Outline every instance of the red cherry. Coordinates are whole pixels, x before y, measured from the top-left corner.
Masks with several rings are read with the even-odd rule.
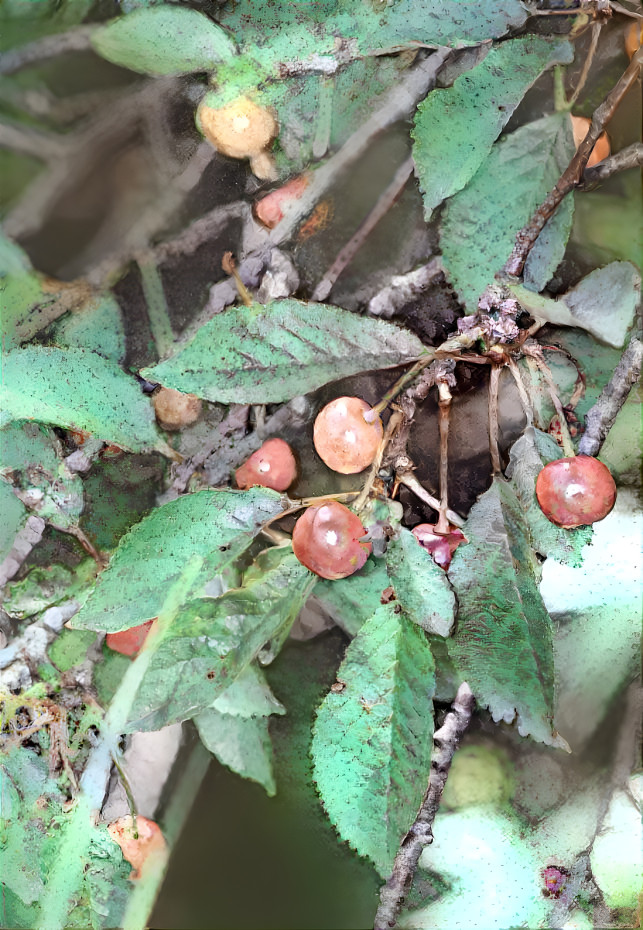
[[[366,420],[364,415],[373,409],[363,400],[356,397],[339,397],[328,404],[319,412],[314,424],[314,443],[316,451],[328,467],[342,474],[354,474],[362,471],[373,462],[383,435],[383,427],[380,417],[376,415],[372,422]]]
[[[418,541],[432,556],[437,565],[446,570],[448,568],[456,548],[462,543],[467,541],[463,533],[455,527],[451,526],[448,534],[436,534],[434,524],[420,524],[411,531]]]
[[[292,540],[294,554],[301,563],[320,577],[333,580],[347,577],[359,570],[363,566],[372,550],[371,543],[361,541],[367,533],[359,518],[346,507],[338,502],[330,502],[322,505],[309,507],[295,524]]]
[[[235,472],[235,479],[238,486],[242,489],[247,489],[253,486],[258,485],[280,491],[284,491],[294,482],[297,472],[296,462],[290,446],[283,440],[278,438],[266,440],[259,450],[255,451],[243,465]]]
[[[568,529],[590,524],[600,520],[607,516],[613,508],[616,497],[616,488],[614,480],[608,468],[596,458],[584,455],[559,459],[548,463],[538,475],[536,483],[536,495],[542,511],[549,520],[559,526]]]
[[[108,633],[106,636],[106,645],[114,651],[130,657],[136,656],[142,647],[145,640],[155,620],[151,620],[141,625],[130,628],[126,630],[114,633]]]

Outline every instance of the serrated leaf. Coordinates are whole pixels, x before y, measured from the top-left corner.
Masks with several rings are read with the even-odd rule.
[[[156,646],[130,712],[127,731],[158,729],[170,723],[187,719],[211,706],[214,701],[253,660],[265,644],[291,625],[315,583],[316,577],[300,564],[288,546],[265,551],[247,572],[241,588],[232,589],[217,599],[199,598],[188,603],[172,622]]]
[[[66,315],[52,327],[50,338],[53,343],[62,347],[77,347],[90,350],[118,363],[124,358],[126,349],[124,324],[120,307],[114,296],[108,293],[88,300],[82,309]]]
[[[356,635],[361,627],[375,612],[381,604],[381,594],[390,584],[384,560],[377,560],[369,558],[360,571],[346,578],[333,581],[321,580],[316,585],[314,596],[333,620],[351,637]]]
[[[363,626],[349,646],[344,660],[337,673],[338,682],[345,684],[343,690],[330,692],[320,707],[314,729],[312,749],[314,774],[326,811],[342,837],[361,854],[370,857],[382,875],[388,875],[401,840],[413,821],[427,785],[432,745],[433,724],[432,697],[435,685],[433,660],[424,634],[391,604],[379,608]]]
[[[155,75],[174,75],[213,70],[217,63],[236,54],[236,47],[228,33],[202,13],[182,6],[166,4],[135,10],[96,29],[91,38],[92,47],[102,57],[116,64],[137,72]]]
[[[148,397],[144,396],[134,378],[125,374],[116,364],[92,352],[79,348],[62,348],[34,345],[8,352],[3,361],[3,380],[0,392],[2,407],[0,427],[15,419],[31,420],[89,432],[101,439],[131,451],[157,450],[166,452],[168,448],[156,429],[153,409]]]
[[[210,708],[196,716],[194,720],[203,744],[223,764],[239,775],[257,782],[263,786],[269,796],[274,796],[277,791],[273,772],[273,749],[269,733],[268,719],[264,717],[253,718],[230,715]]]
[[[212,709],[223,715],[243,718],[264,717],[274,714],[285,714],[286,710],[273,694],[265,678],[263,671],[255,665],[251,663],[213,703]]]
[[[568,113],[557,113],[525,125],[496,143],[485,161],[465,189],[453,196],[446,206],[442,223],[441,238],[443,261],[449,277],[469,313],[475,312],[479,297],[509,256],[517,233],[525,224],[553,186],[573,155],[574,149]],[[550,264],[562,260],[565,243],[560,241],[557,254],[550,253]]]
[[[551,745],[563,747],[565,743],[552,729],[554,706],[554,669],[551,621],[540,595],[535,577],[536,558],[530,546],[523,514],[513,488],[503,478],[495,478],[491,486],[473,507],[463,531],[470,543],[457,549],[448,572],[459,606],[457,632],[447,643],[451,657],[480,704],[489,708],[494,720],[515,721],[520,734]]]
[[[520,285],[508,285],[510,289],[524,308],[540,321],[550,323],[556,326],[570,326],[584,329],[600,341],[616,348],[622,347],[628,331],[632,325],[640,297],[641,276],[630,262],[614,262],[590,273],[568,292],[555,300],[541,295],[534,294]]]
[[[263,522],[281,511],[281,496],[276,492],[261,488],[253,488],[243,492],[228,490],[206,490],[183,496],[156,509],[135,526],[122,538],[109,566],[99,577],[95,590],[72,622],[73,627],[115,632],[140,624],[157,616],[169,591],[190,559],[196,555],[204,556],[204,561],[195,585],[195,592],[233,563],[250,544]]]
[[[143,378],[210,400],[226,403],[278,403],[319,388],[330,381],[368,370],[396,366],[426,352],[418,337],[389,323],[361,316],[328,305],[285,299],[264,306],[256,304],[226,310],[201,327],[191,342],[178,350],[174,356],[142,371]]]
[[[554,558],[564,564],[580,565],[582,561],[581,549],[591,541],[593,531],[591,526],[570,530],[563,529],[550,522],[542,511],[535,496],[535,488],[536,478],[546,463],[562,457],[560,448],[550,436],[532,427],[527,427],[521,437],[515,442],[510,451],[510,461],[506,471],[524,513],[532,546],[541,556]]]
[[[455,598],[445,572],[435,562],[426,549],[419,544],[413,533],[404,528],[400,528],[398,537],[392,540],[387,548],[386,559],[389,578],[399,603],[412,621],[429,633],[445,637],[449,635],[455,619]]]
[[[423,196],[425,215],[428,222],[435,207],[461,189],[469,182],[489,153],[493,144],[526,92],[543,71],[555,64],[570,63],[573,55],[571,43],[534,36],[527,36],[507,41],[490,49],[484,60],[470,71],[457,78],[451,87],[433,90],[417,108],[413,133],[413,156]]]

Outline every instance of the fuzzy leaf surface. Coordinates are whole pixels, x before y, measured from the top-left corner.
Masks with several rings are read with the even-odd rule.
[[[371,617],[380,606],[382,593],[390,584],[384,560],[369,558],[360,571],[346,578],[333,581],[320,579],[315,588],[314,596],[334,621],[350,636],[355,636],[363,624]]]
[[[494,144],[489,155],[465,189],[456,194],[447,204],[442,222],[441,243],[444,264],[450,279],[469,313],[475,312],[479,297],[509,256],[517,233],[525,224],[553,186],[573,155],[574,149],[568,114],[554,114],[523,126]],[[566,242],[558,242],[558,252],[550,254],[550,264],[558,264],[562,258]]]
[[[398,537],[392,540],[387,548],[386,557],[389,578],[399,602],[409,618],[427,632],[445,637],[449,635],[455,619],[455,598],[445,572],[435,562],[428,551],[419,544],[413,533],[404,528],[400,528]]]
[[[433,659],[424,633],[391,604],[380,607],[362,627],[351,643],[337,674],[338,681],[346,684],[342,691],[329,693],[320,707],[314,729],[312,749],[314,774],[326,811],[342,837],[362,855],[371,858],[381,875],[389,874],[401,839],[413,821],[425,790],[429,772],[433,730],[432,698],[435,684]]]
[[[549,219],[540,233],[526,261],[523,276],[525,287],[535,292],[543,291],[554,275],[563,255],[571,234],[574,221],[575,209],[575,202],[573,196],[568,196],[560,203],[553,216]]]
[[[582,527],[572,530],[565,530],[549,521],[540,508],[535,493],[535,485],[538,474],[547,463],[561,457],[560,447],[549,435],[529,426],[512,447],[510,453],[510,461],[506,471],[524,514],[532,546],[541,556],[554,558],[563,564],[578,566],[582,563],[582,548],[592,540],[592,526]]]
[[[267,682],[263,672],[255,663],[247,666],[244,670],[235,680],[213,703],[212,709],[223,715],[243,718],[264,717],[274,714],[285,714],[286,710],[273,694]]]
[[[108,293],[86,301],[82,310],[67,314],[52,327],[51,341],[60,347],[76,347],[88,349],[116,362],[122,361],[126,353],[125,332],[120,306],[112,294]]]
[[[167,450],[156,428],[153,409],[149,399],[142,394],[134,378],[125,374],[116,364],[90,351],[80,348],[62,348],[33,345],[8,352],[3,361],[3,382],[0,390],[1,412],[0,427],[15,419],[31,419],[61,427],[87,431],[106,441],[131,451]]]
[[[564,743],[552,729],[554,706],[554,670],[552,624],[538,589],[535,574],[537,562],[531,547],[523,513],[513,487],[503,479],[497,478],[472,509],[463,531],[471,542],[457,549],[448,572],[459,605],[457,633],[448,641],[448,652],[480,704],[489,708],[494,720],[516,721],[519,734],[551,745],[564,747]]]
[[[527,36],[507,41],[490,49],[483,61],[470,71],[457,78],[452,86],[430,92],[417,109],[413,134],[413,155],[423,196],[425,215],[428,222],[435,207],[461,189],[469,182],[489,153],[493,144],[526,92],[542,72],[555,64],[568,63],[572,60],[572,47],[567,41],[553,41],[539,36]]]
[[[273,770],[273,749],[268,728],[268,719],[264,717],[243,717],[226,714],[210,708],[195,717],[195,723],[202,741],[206,748],[223,764],[239,775],[257,782],[264,788],[269,796],[275,796],[276,788]]]
[[[170,358],[142,371],[143,377],[181,391],[194,394],[207,400],[225,403],[278,403],[319,388],[330,381],[368,370],[396,366],[426,352],[418,337],[389,323],[365,317],[328,305],[285,299],[266,305],[234,307],[219,314],[211,321],[202,326],[193,339]]]
[[[117,632],[142,623],[157,616],[169,591],[190,559],[197,554],[205,559],[196,583],[196,590],[233,563],[248,546],[264,521],[282,511],[279,493],[265,489],[253,488],[244,492],[228,490],[206,490],[183,496],[156,509],[136,525],[122,539],[107,569],[100,575],[95,589],[82,609],[73,619],[73,628]]]
[[[209,707],[255,658],[263,647],[289,628],[314,585],[317,578],[300,564],[288,546],[263,552],[244,577],[242,586],[227,592],[219,598],[198,598],[191,601],[179,612],[156,645],[148,667],[134,700],[128,723],[128,731],[158,729],[171,723],[188,719]]]
[[[137,72],[155,75],[175,75],[201,71],[211,71],[217,63],[236,54],[235,45],[226,31],[196,10],[172,4],[139,9],[112,21],[96,30],[91,39],[94,50],[102,57],[113,63]]]

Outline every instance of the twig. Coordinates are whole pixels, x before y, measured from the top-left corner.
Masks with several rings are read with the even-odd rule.
[[[136,258],[139,267],[142,287],[147,307],[149,322],[157,352],[160,359],[165,358],[170,352],[174,343],[174,336],[166,298],[160,273],[153,257],[150,253],[143,253]]]
[[[516,362],[510,355],[507,359],[507,366],[516,384],[527,422],[527,426],[533,426],[534,413],[533,409],[533,405],[526,389]]]
[[[389,930],[395,926],[405,897],[410,887],[423,849],[433,841],[432,825],[436,816],[455,750],[472,717],[475,701],[472,691],[467,683],[463,682],[458,689],[453,705],[442,726],[434,735],[434,748],[428,787],[415,820],[402,842],[395,860],[392,873],[380,893],[380,904],[377,911],[374,924],[375,930]]]
[[[311,173],[311,179],[301,198],[293,202],[284,213],[284,217],[273,229],[270,234],[271,243],[276,246],[287,239],[303,218],[307,216],[318,201],[336,180],[337,176],[361,157],[380,133],[389,126],[410,114],[418,103],[434,85],[437,74],[452,53],[451,49],[441,47],[428,57],[407,70],[393,89],[385,95],[380,107],[347,141],[338,152],[324,164]]]
[[[625,95],[637,81],[643,60],[643,46],[634,55],[628,67],[607,97],[594,112],[591,124],[583,141],[553,189],[538,208],[530,221],[518,234],[511,254],[502,271],[503,274],[517,277],[521,275],[527,258],[545,224],[553,214],[564,197],[580,183],[587,162],[596,142],[615,112]]]
[[[402,461],[398,464],[396,471],[396,478],[399,483],[404,485],[410,489],[415,495],[437,512],[440,510],[440,501],[429,493],[420,483],[411,470],[410,462],[407,458],[406,462]],[[462,528],[465,524],[465,520],[459,515],[449,508],[446,512],[449,522],[456,526]]]
[[[354,510],[358,513],[362,510],[370,495],[376,478],[380,469],[384,453],[402,418],[401,412],[395,410],[388,423],[382,439],[379,445],[368,475],[361,492],[352,505]]]
[[[359,226],[353,235],[340,251],[331,266],[316,287],[312,296],[312,301],[322,301],[328,296],[338,278],[349,264],[375,227],[391,208],[400,196],[414,168],[413,158],[409,156],[397,170],[392,181],[382,194],[373,208]]]
[[[372,421],[384,411],[391,401],[395,399],[406,386],[413,383],[421,372],[434,361],[433,352],[429,352],[431,353],[419,360],[399,378],[389,390],[385,393],[380,401],[363,417],[368,421]]]
[[[138,838],[137,812],[135,800],[127,777],[118,759],[117,753],[114,749],[112,752],[112,760],[118,774],[125,793],[133,824],[134,838]]]
[[[560,423],[561,436],[563,449],[565,456],[573,458],[576,454],[567,423],[565,412],[559,397],[557,388],[550,369],[544,359],[542,349],[540,345],[523,344],[523,354],[534,361],[545,381]]]
[[[568,102],[569,107],[573,106],[577,100],[587,80],[596,51],[603,24],[601,21],[592,23],[591,27],[592,31],[591,41],[578,81],[577,85],[571,97]]]
[[[489,441],[493,475],[497,475],[501,473],[501,466],[498,442],[498,406],[499,380],[501,371],[501,367],[497,364],[492,366],[490,374],[488,411],[489,423]]]
[[[609,382],[604,388],[595,404],[587,413],[585,419],[585,431],[579,443],[578,452],[585,455],[597,455],[633,385],[640,377],[643,358],[643,344],[638,338],[633,337],[621,358]]]
[[[584,191],[590,189],[598,183],[607,179],[616,173],[643,165],[643,143],[639,142],[631,145],[594,166],[585,169],[581,182],[577,189]]]
[[[24,127],[0,122],[0,147],[7,148],[25,155],[34,157],[41,161],[48,161],[66,157],[69,151],[69,142],[62,136],[29,127]]]
[[[4,53],[0,58],[0,75],[6,75],[11,74],[28,66],[65,53],[79,51],[86,51],[91,49],[91,37],[97,26],[90,26],[81,26],[64,33],[48,36]]]
[[[368,312],[372,315],[387,318],[391,317],[406,304],[421,294],[429,285],[433,279],[443,272],[442,257],[438,256],[433,258],[426,264],[403,275],[395,276],[391,278],[390,284],[386,286],[369,301]]]

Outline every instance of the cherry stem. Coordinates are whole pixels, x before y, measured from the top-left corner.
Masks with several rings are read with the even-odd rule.
[[[231,252],[225,252],[221,262],[221,266],[224,272],[230,275],[234,278],[239,296],[243,303],[247,306],[252,306],[254,302],[250,293],[243,282],[237,270],[235,261]]]
[[[491,368],[489,388],[489,440],[493,474],[497,475],[501,473],[501,465],[498,441],[498,433],[499,429],[498,420],[498,391],[501,366],[496,364]]]
[[[448,534],[450,530],[449,522],[447,517],[448,505],[448,441],[452,395],[446,381],[438,381],[439,403],[440,464],[440,495],[439,518],[435,528],[436,534]]]
[[[344,501],[348,502],[359,496],[359,491],[350,491],[307,498],[303,498],[297,502],[292,502],[294,505],[286,509],[266,520],[262,525],[260,532],[264,532],[274,522],[315,504],[327,501]]]
[[[554,406],[559,419],[561,432],[562,446],[566,457],[575,457],[576,453],[568,428],[565,412],[558,395],[557,389],[550,370],[543,356],[541,346],[524,346],[523,351],[528,357],[532,358],[544,378]]]
[[[576,87],[571,97],[568,102],[568,107],[571,108],[576,102],[587,80],[596,51],[603,23],[599,22],[595,22],[591,24],[592,34],[589,49]]]
[[[137,812],[134,798],[129,781],[119,761],[115,752],[112,752],[112,761],[117,771],[124,790],[126,795],[128,805],[132,819],[134,832],[134,839],[138,838]]]
[[[382,439],[377,450],[367,478],[361,492],[353,504],[353,509],[358,513],[362,510],[372,490],[374,482],[379,471],[384,453],[392,437],[398,428],[403,418],[401,413],[396,411],[391,417],[388,423]]]
[[[528,427],[533,425],[534,413],[532,403],[523,381],[516,361],[512,357],[507,357],[507,366],[514,379],[520,398],[526,418]]]
[[[434,510],[439,513],[440,509],[440,501],[426,490],[412,472],[409,464],[403,467],[399,465],[396,471],[396,480],[398,484],[402,484],[410,490],[421,500]],[[464,527],[466,521],[453,510],[447,509],[447,517],[450,523],[460,528]]]
[[[389,403],[397,397],[399,393],[423,371],[427,366],[433,362],[435,350],[431,350],[431,354],[424,357],[419,360],[406,372],[402,375],[386,393],[382,398],[370,411],[366,411],[363,415],[366,422],[371,423],[385,410]]]

